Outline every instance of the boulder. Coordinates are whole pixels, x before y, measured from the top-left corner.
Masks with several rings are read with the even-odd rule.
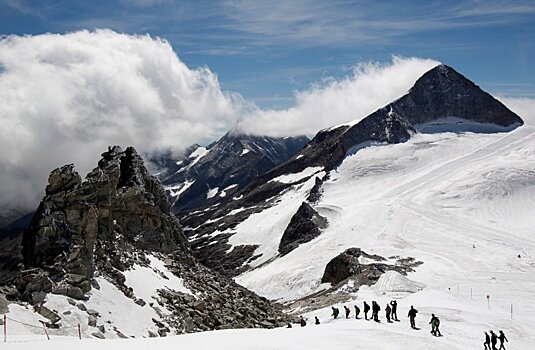
[[[94,315],[89,315],[88,320],[88,326],[95,327],[97,326],[97,317]]]

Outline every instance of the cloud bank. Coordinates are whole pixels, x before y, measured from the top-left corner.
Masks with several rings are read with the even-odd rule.
[[[405,94],[421,75],[440,63],[430,59],[394,57],[391,63],[384,64],[376,63],[364,63],[356,65],[346,77],[339,79],[327,79],[313,86],[308,90],[295,93],[295,106],[285,110],[257,110],[240,121],[241,128],[251,133],[275,136],[281,136],[303,134],[312,135],[321,129],[350,121],[358,121],[371,113]]]
[[[213,140],[226,131],[235,121],[236,116],[246,104],[236,95],[222,92],[216,75],[206,68],[190,69],[178,57],[168,42],[157,38],[120,34],[106,30],[98,30],[94,32],[82,31],[63,35],[49,34],[34,36],[9,36],[0,39],[0,144],[0,209],[15,204],[24,208],[35,208],[51,169],[73,161],[83,175],[94,167],[99,155],[110,145],[132,145],[146,153],[167,149],[178,151],[193,143]]]
[[[0,215],[7,210],[27,211],[35,208],[42,195],[50,170],[67,163],[75,163],[82,176],[93,168],[101,153],[110,145],[132,145],[145,154],[171,150],[176,153],[194,143],[207,143],[219,138],[239,120],[240,127],[247,132],[274,136],[313,135],[320,129],[361,118],[404,94],[421,75],[439,62],[433,60],[412,58],[395,58],[388,64],[368,63],[355,65],[344,78],[323,80],[304,91],[296,92],[294,107],[284,110],[263,110],[246,101],[238,94],[222,91],[216,75],[207,68],[191,69],[182,62],[167,41],[155,37],[121,34],[106,29],[61,34],[46,34],[34,36],[9,36],[0,38],[0,169]]]

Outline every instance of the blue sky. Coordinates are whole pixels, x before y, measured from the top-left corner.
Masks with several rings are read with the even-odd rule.
[[[107,28],[131,34],[147,33],[167,39],[183,61],[190,67],[208,66],[218,76],[223,89],[237,92],[262,107],[286,107],[292,104],[294,91],[307,89],[311,84],[324,78],[344,75],[354,64],[365,61],[390,61],[392,56],[432,58],[454,67],[491,93],[513,96],[535,97],[535,1],[405,1],[323,1],[319,0],[267,1],[202,1],[142,0],[99,1],[0,0],[0,31],[3,35],[18,34],[62,33],[83,29]]]

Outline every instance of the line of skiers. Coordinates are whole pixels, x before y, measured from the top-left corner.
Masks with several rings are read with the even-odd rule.
[[[499,336],[491,330],[490,331],[490,335],[486,332],[484,332],[485,336],[484,349],[487,350],[498,350],[496,347],[498,339],[500,340],[500,346],[499,350],[506,350],[505,349],[504,342],[508,342],[508,340],[502,330],[499,331]]]

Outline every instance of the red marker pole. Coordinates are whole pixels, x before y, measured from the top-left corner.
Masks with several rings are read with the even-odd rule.
[[[7,342],[7,315],[4,315],[4,320],[3,318],[4,324],[3,323],[4,334],[4,342]]]
[[[82,339],[81,334],[81,328],[79,323],[78,325],[78,331],[79,339],[81,340]]]

